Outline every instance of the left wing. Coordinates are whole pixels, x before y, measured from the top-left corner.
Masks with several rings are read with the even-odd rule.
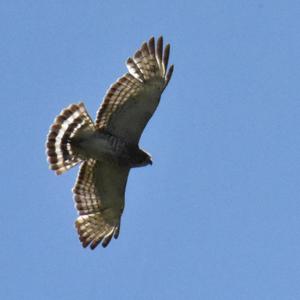
[[[167,70],[170,48],[167,44],[163,52],[163,40],[160,36],[155,49],[155,41],[152,37],[148,43],[144,43],[139,51],[137,51],[133,57],[127,60],[127,67],[129,72],[117,80],[109,89],[97,114],[96,125],[98,128],[106,130],[115,136],[123,139],[129,143],[137,144],[146,125],[158,106],[161,95],[168,83],[172,75],[173,69],[173,65]]]
[[[95,249],[101,242],[103,247],[107,246],[113,237],[118,238],[120,227],[120,220],[124,207],[125,188],[129,172],[129,167],[121,167],[116,164],[108,162],[101,162],[91,159],[82,163],[76,183],[73,189],[75,204],[78,211],[79,215],[75,223],[81,243],[86,248],[89,244],[91,249]]]

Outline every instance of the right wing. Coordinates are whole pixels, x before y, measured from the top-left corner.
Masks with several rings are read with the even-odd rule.
[[[89,244],[91,249],[95,249],[101,242],[103,247],[107,246],[113,237],[118,238],[120,227],[120,220],[124,207],[125,188],[130,168],[126,167],[121,167],[116,164],[108,162],[100,162],[90,159],[82,163],[76,183],[73,189],[75,204],[78,211],[79,215],[75,223],[81,243],[86,248]]]
[[[168,70],[168,64],[170,45],[167,45],[163,50],[163,38],[158,38],[156,48],[154,38],[151,38],[148,43],[144,43],[139,51],[137,51],[133,57],[128,59],[126,64],[129,72],[117,80],[109,89],[97,114],[96,125],[99,129],[103,129],[131,144],[137,145],[144,129],[149,120],[155,111],[159,103],[161,95],[168,83],[172,75],[173,69],[172,65]]]

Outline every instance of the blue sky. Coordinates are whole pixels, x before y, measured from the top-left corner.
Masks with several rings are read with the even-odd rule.
[[[300,121],[300,34],[300,1],[210,1],[31,1],[0,1],[0,47],[1,143],[0,147],[2,172],[0,226],[0,299],[220,299],[282,299],[289,300],[300,299],[300,203],[299,199],[300,145],[299,135]],[[161,104],[142,136],[141,147],[153,154],[154,166],[132,170],[126,192],[126,204],[120,236],[105,249],[99,248],[94,251],[82,249],[73,226],[76,215],[71,190],[75,180],[77,168],[59,177],[49,171],[44,152],[44,145],[48,129],[55,116],[66,106],[83,100],[94,118],[107,87],[126,71],[124,62],[150,35],[161,35],[172,45],[170,62],[175,64],[174,75],[162,98]]]

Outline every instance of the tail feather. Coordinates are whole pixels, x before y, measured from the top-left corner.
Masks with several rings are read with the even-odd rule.
[[[46,143],[47,153],[48,160],[50,169],[54,170],[58,176],[63,173],[83,160],[73,152],[71,140],[78,132],[78,131],[88,127],[94,129],[94,124],[87,112],[85,107],[83,103],[78,104],[72,104],[67,108],[63,110],[60,114],[55,120],[53,124],[50,128]]]

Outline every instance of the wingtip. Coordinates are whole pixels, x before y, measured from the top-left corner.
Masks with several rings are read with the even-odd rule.
[[[130,57],[128,57],[126,61],[126,64],[129,64],[134,63],[133,59]]]
[[[149,43],[155,42],[155,37],[152,35],[149,39]]]
[[[149,51],[147,42],[143,42],[142,46],[141,47],[141,51],[147,55],[149,55]]]
[[[167,86],[172,76],[174,69],[174,65],[172,64],[169,69],[165,78],[165,87]]]
[[[163,39],[161,35],[157,40],[156,51],[156,55],[159,62],[160,63],[162,62],[162,58],[163,44]]]
[[[153,35],[149,40],[148,43],[148,47],[149,51],[152,56],[155,56],[155,39]]]
[[[163,56],[163,61],[164,69],[166,72],[167,68],[169,59],[170,51],[170,44],[167,44],[164,49]]]

